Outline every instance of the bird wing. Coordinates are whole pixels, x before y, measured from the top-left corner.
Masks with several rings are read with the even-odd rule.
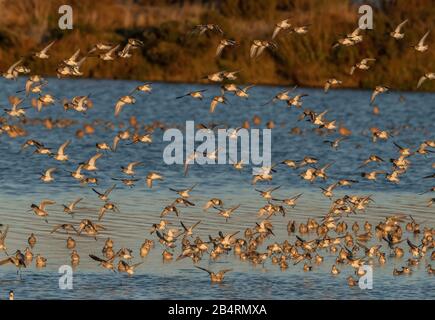
[[[425,75],[424,77],[423,75],[419,80],[417,84],[417,88],[419,88],[423,83],[426,79]]]
[[[375,99],[379,92],[376,90],[374,91],[373,92],[371,96],[370,103],[373,103]]]
[[[349,36],[349,37],[353,37],[358,36],[361,30],[358,26]]]
[[[139,165],[140,164],[142,163],[138,161],[136,161],[134,162],[129,163],[127,167],[128,167],[129,170],[133,170],[135,166]]]
[[[6,237],[9,229],[9,225],[7,225],[5,229],[1,234],[0,239],[4,240]]]
[[[99,213],[98,220],[102,220],[101,219],[104,215],[106,211],[106,209],[104,205],[100,208]]]
[[[104,194],[106,196],[108,196],[116,186],[116,184],[113,184],[110,188],[105,191]]]
[[[84,198],[80,198],[76,199],[72,204],[72,207],[74,207]]]
[[[408,19],[405,20],[398,25],[394,31],[395,33],[399,33],[404,24],[406,24],[408,21]]]
[[[192,229],[193,229],[201,223],[201,220],[200,220],[194,224],[191,228]]]
[[[0,261],[0,265],[3,265],[10,262],[10,263],[14,263],[12,259],[13,258],[8,257],[8,258],[1,260]]]
[[[77,58],[80,52],[80,49],[76,49],[78,50],[68,59],[71,60],[76,61]]]
[[[17,66],[24,60],[22,59],[20,59],[11,66],[10,67],[7,71],[7,73],[12,73],[13,71],[16,67]]]
[[[188,231],[188,229],[181,220],[180,223],[185,231]]]
[[[423,46],[424,44],[425,39],[426,39],[429,34],[430,31],[427,31],[425,34],[420,40],[418,44],[419,46]]]
[[[68,140],[65,142],[59,147],[58,152],[59,155],[64,155],[64,151],[66,147],[70,144],[70,142],[72,141]]]
[[[214,113],[215,109],[219,102],[217,100],[213,99],[211,102],[210,107],[210,113]]]
[[[47,169],[45,173],[46,176],[51,176],[51,174],[57,169],[54,167]]]
[[[368,64],[366,63],[370,61],[374,61],[377,59],[373,58],[365,58],[361,60],[362,65],[363,64]]]
[[[89,254],[89,257],[96,261],[101,262],[103,262],[106,261],[92,254]]]
[[[63,226],[63,224],[59,224],[59,225],[54,226],[52,230],[51,229],[50,233],[54,233],[55,232]]]
[[[51,205],[56,203],[55,201],[49,200],[42,200],[39,207],[40,207],[41,210],[45,210],[44,209],[46,205]]]
[[[108,51],[107,54],[112,55],[113,52],[117,50],[120,46],[120,44],[117,45]]]
[[[126,104],[125,103],[124,101],[120,99],[120,101],[119,99],[115,106],[115,117],[117,117],[120,113],[122,111],[122,107]]]
[[[210,274],[212,274],[212,272],[204,268],[198,266],[194,266],[197,268],[206,272]]]
[[[221,43],[220,43],[217,48],[216,52],[216,56],[219,56],[224,48],[225,48],[225,45]]]
[[[258,47],[256,44],[252,44],[250,50],[250,57],[253,58],[257,55],[256,54]]]
[[[114,152],[116,151],[118,143],[119,143],[120,139],[118,135],[116,135],[113,140],[113,144],[112,149]]]
[[[276,26],[273,32],[272,39],[273,40],[277,35],[280,31],[281,29],[281,27],[277,26]]]
[[[224,275],[224,274],[233,270],[234,269],[225,269],[220,271],[219,270],[218,274]]]
[[[94,166],[95,166],[95,164],[98,158],[99,159],[102,155],[101,153],[97,153],[97,154],[90,158],[88,162],[89,165]]]
[[[47,53],[47,52],[56,41],[55,39],[54,41],[53,41],[46,46],[41,52],[42,53]]]

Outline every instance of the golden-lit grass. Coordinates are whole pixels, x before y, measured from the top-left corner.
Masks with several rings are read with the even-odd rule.
[[[62,31],[57,28],[59,6],[64,2],[60,0],[36,0],[10,1],[0,0],[0,9],[2,16],[0,23],[0,70],[4,70],[16,59],[41,48],[52,39],[59,40],[50,51],[51,59],[47,61],[27,61],[33,72],[54,75],[56,66],[60,61],[70,55],[79,47],[85,53],[96,42],[124,43],[128,37],[138,37],[146,41],[143,51],[135,50],[133,59],[104,62],[90,57],[83,66],[84,76],[102,78],[131,78],[143,80],[154,80],[197,82],[205,75],[220,70],[241,70],[239,81],[272,84],[295,84],[313,86],[321,86],[328,77],[336,77],[343,80],[344,86],[370,88],[381,83],[397,89],[414,90],[419,77],[426,72],[435,72],[434,35],[428,37],[429,50],[422,54],[410,48],[427,30],[434,29],[435,9],[430,0],[411,0],[379,1],[379,6],[374,6],[374,30],[364,31],[364,41],[356,46],[332,50],[331,46],[339,37],[356,29],[359,16],[357,7],[354,2],[347,0],[242,0],[202,1],[128,0],[94,0],[70,1],[74,10],[74,30]],[[249,49],[252,39],[269,39],[276,22],[289,17],[294,25],[311,24],[309,33],[303,36],[283,33],[277,39],[278,48],[276,52],[267,52],[257,60],[249,60]],[[226,49],[220,59],[215,59],[214,54],[220,37],[216,35],[193,37],[186,36],[192,26],[200,23],[218,23],[225,32],[225,37],[241,42],[235,49]],[[368,72],[357,71],[352,77],[348,75],[350,66],[366,56],[379,59]],[[406,38],[397,42],[386,34],[405,18],[410,20],[404,29]],[[427,81],[421,90],[435,90],[435,81]]]

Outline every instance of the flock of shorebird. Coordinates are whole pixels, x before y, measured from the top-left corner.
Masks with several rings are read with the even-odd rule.
[[[289,221],[287,227],[289,238],[282,242],[272,241],[275,235],[272,218],[277,215],[285,216],[288,208],[294,208],[302,194],[282,199],[273,195],[279,186],[266,189],[255,189],[266,202],[257,213],[262,220],[243,231],[227,234],[223,233],[203,239],[196,232],[201,220],[190,226],[179,220],[180,228],[171,228],[166,216],[173,214],[180,219],[180,206],[189,207],[194,206],[190,194],[197,185],[184,189],[170,189],[178,195],[174,202],[163,207],[160,221],[150,225],[154,239],[146,239],[138,249],[141,258],[145,258],[158,242],[162,247],[163,261],[191,259],[197,268],[208,273],[212,282],[222,282],[229,268],[215,272],[196,265],[206,256],[213,260],[232,252],[243,261],[262,265],[268,261],[284,270],[293,265],[301,264],[306,273],[324,262],[324,255],[336,256],[330,272],[337,276],[343,268],[353,268],[356,275],[347,277],[347,283],[351,286],[358,284],[358,277],[364,275],[363,265],[383,265],[390,256],[399,259],[408,258],[401,269],[394,268],[393,275],[411,274],[414,266],[425,262],[428,274],[435,273],[428,260],[435,260],[435,230],[427,226],[423,228],[411,216],[393,215],[374,225],[366,221],[362,224],[355,222],[349,227],[345,219],[348,215],[362,213],[373,201],[372,196],[347,195],[334,199],[334,190],[358,182],[350,179],[341,179],[322,189],[322,194],[331,201],[330,209],[321,221],[311,218],[304,222]],[[0,119],[0,133],[11,138],[23,137],[26,133],[19,125],[32,124],[62,128],[72,125],[74,121],[46,119],[38,122],[26,117],[27,108],[20,106],[26,98],[32,95],[31,104],[39,113],[59,100],[44,91],[49,82],[40,75],[32,74],[26,82],[23,97],[11,96],[9,100],[11,106]],[[89,159],[79,163],[75,170],[68,171],[71,177],[84,185],[96,185],[99,179],[86,173],[98,171],[97,161],[107,152],[116,152],[119,142],[123,140],[135,145],[139,143],[151,144],[154,129],[166,127],[159,122],[141,129],[135,118],[130,117],[130,126],[116,133],[112,143],[96,142],[97,153]],[[53,226],[51,233],[64,232],[68,235],[66,246],[70,250],[71,265],[79,266],[80,258],[74,237],[85,236],[97,239],[102,232],[108,232],[101,222],[107,212],[119,212],[118,205],[109,199],[116,188],[114,184],[106,190],[92,189],[102,202],[97,217],[90,217],[75,223],[65,223]],[[130,58],[135,50],[143,46],[143,41],[129,38],[123,46],[103,43],[97,43],[80,58],[80,48],[70,57],[60,62],[56,71],[59,78],[84,75],[80,69],[87,58],[92,57],[107,61]],[[374,170],[361,173],[362,178],[376,181],[379,174],[392,183],[398,183],[411,164],[409,158],[430,155],[435,147],[435,140],[425,140],[414,150],[394,143],[398,152],[397,158],[391,160],[392,170]],[[298,170],[301,178],[311,183],[318,179],[326,181],[331,163],[319,166],[320,159],[306,155],[302,160],[285,159],[253,176],[252,184],[264,181],[270,182],[278,166]],[[0,252],[5,255],[0,261],[0,265],[13,264],[21,277],[21,269],[29,267],[34,260],[37,268],[44,268],[48,261],[40,254],[34,255],[32,251],[37,243],[37,234],[30,234],[27,248],[9,254],[6,247],[9,225],[0,225]],[[132,262],[133,250],[129,248],[115,249],[114,240],[107,238],[100,255],[87,254],[103,268],[132,275],[143,262]],[[241,98],[248,98],[252,85],[242,88],[233,83],[239,71],[220,71],[205,77],[208,81],[221,84],[221,95],[212,98],[209,112],[214,112],[219,103],[227,103],[227,91]],[[271,40],[253,40],[249,57],[257,60],[266,49],[279,50],[274,39],[285,32],[301,35],[309,32],[309,25],[293,26],[289,18],[276,24]],[[329,133],[340,132],[340,137],[334,140],[325,140],[334,151],[351,131],[345,128],[338,128],[335,120],[329,121],[324,117],[328,110],[318,113],[304,108],[298,119],[309,121],[318,131]],[[71,160],[68,154],[69,138],[54,151],[38,139],[27,139],[21,149],[33,148],[33,154],[52,158],[63,165]],[[43,49],[19,60],[2,74],[5,79],[16,79],[21,74],[31,74],[26,62],[32,59],[50,59],[49,52],[55,43],[54,40]],[[64,111],[72,110],[83,113],[94,106],[89,94],[63,100]],[[221,199],[211,198],[203,206],[203,211],[214,210],[228,222],[240,205],[225,207]],[[115,116],[119,115],[125,105],[136,103],[135,93],[152,93],[152,83],[143,83],[115,103]],[[291,89],[278,93],[264,104],[286,101],[288,107],[302,108],[304,94],[291,95]],[[116,179],[132,188],[140,179],[135,178],[135,168],[143,163],[135,160],[120,167],[124,178]],[[351,46],[363,41],[363,30],[358,28],[335,42],[332,47]],[[31,204],[29,211],[48,222],[50,207],[56,202],[46,199],[37,204]],[[217,24],[197,25],[190,34],[202,35],[209,33],[225,34]],[[350,68],[350,75],[370,68],[377,58],[364,58]],[[40,176],[42,183],[54,183],[58,168],[50,167]],[[63,212],[73,217],[79,209],[81,197],[63,206]],[[360,168],[385,163],[381,156],[372,154],[362,161]],[[162,173],[151,171],[146,175],[146,184],[150,188],[164,178]],[[217,47],[216,56],[238,44],[235,40],[221,39]],[[371,127],[372,141],[390,139],[390,132]],[[389,34],[398,41],[404,38],[402,31],[408,20],[404,20]],[[429,30],[414,47],[419,54],[428,50],[427,40]],[[386,85],[378,85],[369,100],[372,105],[377,96],[390,90]],[[190,97],[203,100],[206,89],[189,92],[176,98]],[[325,94],[333,86],[342,84],[341,80],[331,78],[326,80],[324,88]],[[435,73],[429,72],[416,81],[419,88],[426,80],[435,80]],[[93,125],[88,125],[75,134],[79,138],[94,131]],[[102,125],[115,130],[114,123],[94,123],[95,126]],[[236,162],[232,164],[236,170],[243,170],[243,162]],[[200,125],[204,129],[214,130],[217,125]],[[185,170],[194,156],[186,160]],[[434,186],[425,192],[435,192]],[[431,198],[428,203],[430,207],[435,200]],[[215,159],[217,154],[206,155]],[[423,178],[433,179],[433,174]],[[15,297],[12,291],[9,298]],[[380,111],[374,106],[375,113]]]

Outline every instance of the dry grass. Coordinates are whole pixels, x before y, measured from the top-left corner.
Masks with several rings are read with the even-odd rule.
[[[206,74],[223,69],[241,69],[240,81],[273,84],[283,84],[296,83],[300,85],[318,86],[331,76],[341,78],[347,87],[372,87],[379,83],[402,89],[414,89],[417,80],[425,72],[434,71],[434,35],[429,35],[428,42],[431,48],[422,55],[409,48],[429,29],[434,29],[435,9],[429,0],[412,0],[378,1],[379,7],[375,8],[375,30],[366,31],[364,42],[354,47],[331,50],[331,44],[341,35],[351,32],[357,26],[358,12],[354,2],[346,0],[224,0],[220,1],[112,0],[76,0],[70,2],[74,9],[74,30],[62,32],[56,27],[59,16],[57,11],[63,0],[34,0],[10,1],[0,0],[0,9],[2,16],[0,23],[0,70],[4,69],[16,59],[40,48],[54,38],[59,40],[52,49],[50,62],[32,61],[28,62],[34,72],[54,75],[56,64],[79,47],[86,52],[96,41],[123,42],[129,37],[139,37],[145,40],[145,48],[128,61],[118,61],[110,64],[90,59],[84,64],[85,77],[130,78],[154,80],[195,82]],[[295,25],[311,23],[309,34],[303,36],[282,34],[277,41],[279,49],[275,52],[264,54],[259,60],[253,61],[248,58],[250,42],[254,39],[266,39],[270,37],[276,22],[290,17]],[[219,23],[226,33],[226,37],[238,40],[241,44],[234,50],[226,50],[220,60],[213,57],[219,39],[218,35],[198,38],[189,38],[185,36],[193,25],[206,22]],[[377,57],[378,61],[370,72],[358,72],[352,77],[347,75],[350,65],[367,56]],[[398,42],[384,34],[405,18],[411,20],[405,28],[406,38]],[[427,81],[423,90],[435,90],[435,83]]]

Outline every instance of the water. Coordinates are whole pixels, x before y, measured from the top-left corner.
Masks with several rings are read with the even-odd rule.
[[[39,238],[33,253],[39,253],[48,259],[46,268],[37,270],[33,264],[23,271],[20,281],[12,264],[0,266],[0,298],[6,297],[10,288],[15,291],[17,299],[182,299],[396,299],[433,299],[435,283],[425,270],[425,265],[430,262],[431,249],[411,276],[394,277],[391,270],[405,266],[409,256],[407,244],[403,243],[406,254],[402,259],[389,258],[383,267],[374,262],[373,291],[347,287],[346,277],[354,274],[350,266],[338,266],[342,272],[337,276],[329,274],[334,256],[323,250],[325,261],[321,266],[313,265],[313,272],[303,272],[302,264],[291,266],[283,272],[269,261],[262,267],[242,262],[231,253],[211,262],[206,254],[198,265],[214,270],[233,268],[222,284],[210,284],[208,274],[193,267],[191,259],[163,263],[161,255],[163,248],[149,231],[152,224],[159,222],[162,209],[177,197],[168,187],[180,189],[199,183],[191,193],[195,207],[180,207],[180,218],[171,213],[167,218],[178,229],[180,219],[188,226],[202,220],[195,231],[204,239],[221,231],[226,234],[251,228],[263,218],[256,217],[258,209],[266,203],[251,186],[251,169],[248,164],[241,174],[229,165],[192,166],[185,178],[182,165],[166,165],[161,158],[167,142],[162,141],[163,131],[157,129],[153,134],[153,144],[128,145],[122,140],[116,153],[105,153],[97,162],[99,171],[91,174],[99,178],[97,189],[103,191],[115,182],[111,179],[124,177],[119,167],[133,161],[141,161],[145,164],[136,168],[139,180],[132,189],[119,182],[110,199],[119,206],[120,213],[107,212],[101,223],[108,229],[97,238],[75,237],[81,261],[74,274],[74,290],[59,290],[59,266],[70,263],[70,252],[65,245],[66,234],[58,233],[50,234],[51,228],[60,223],[77,223],[84,218],[97,219],[101,202],[89,186],[82,186],[63,170],[71,170],[96,153],[95,144],[103,141],[111,144],[118,130],[113,131],[102,125],[95,126],[95,133],[78,140],[74,133],[85,124],[100,120],[127,124],[130,116],[136,116],[141,127],[157,120],[169,126],[184,127],[186,119],[197,123],[217,123],[239,128],[243,121],[257,115],[262,118],[262,128],[269,119],[275,121],[276,126],[272,131],[272,161],[276,163],[286,159],[298,160],[307,155],[318,158],[320,166],[332,162],[327,183],[320,181],[311,184],[299,178],[300,170],[279,166],[270,186],[283,186],[273,194],[277,199],[303,193],[294,209],[289,209],[286,216],[272,216],[275,236],[267,240],[267,244],[286,239],[294,243],[294,236],[288,237],[286,227],[289,220],[304,222],[310,217],[321,218],[327,213],[331,202],[320,193],[320,187],[342,178],[360,180],[351,187],[342,187],[335,192],[335,197],[347,194],[372,195],[375,201],[366,211],[345,218],[349,226],[355,221],[376,224],[389,215],[400,213],[411,215],[424,226],[433,227],[435,206],[426,207],[431,194],[419,195],[433,186],[431,179],[420,179],[432,173],[433,156],[413,155],[410,168],[397,185],[384,180],[381,174],[377,182],[361,180],[361,171],[391,170],[390,162],[356,169],[372,152],[387,160],[397,156],[397,149],[391,141],[416,149],[423,140],[434,139],[435,94],[394,92],[376,97],[382,113],[378,116],[372,114],[369,102],[371,92],[354,90],[332,90],[326,95],[319,89],[297,89],[298,93],[308,93],[303,106],[318,112],[327,109],[326,119],[333,120],[351,129],[353,134],[335,152],[323,140],[337,138],[338,134],[321,137],[313,131],[314,126],[306,121],[298,121],[300,110],[289,108],[282,102],[260,106],[284,88],[256,86],[250,90],[250,98],[244,101],[229,94],[230,104],[218,106],[214,114],[208,112],[211,97],[219,94],[219,87],[213,86],[154,83],[152,94],[137,94],[137,104],[125,106],[119,118],[113,118],[114,106],[118,98],[129,93],[139,83],[131,81],[87,80],[64,80],[50,79],[46,91],[60,100],[90,93],[95,106],[84,115],[73,111],[64,112],[59,103],[38,113],[33,109],[27,111],[28,118],[74,119],[75,123],[71,126],[49,130],[37,124],[25,125],[28,136],[12,139],[3,134],[0,138],[0,223],[11,225],[6,242],[9,252],[25,248],[31,231]],[[145,238],[156,240],[156,245],[132,278],[100,268],[97,263],[88,257],[89,252],[102,257],[101,250],[108,235],[115,241],[115,249],[126,247],[133,249],[134,263],[141,260],[138,250]],[[46,156],[32,154],[32,147],[20,152],[21,144],[31,137],[56,150],[67,138],[73,141],[66,150],[72,160],[67,163],[60,163]],[[202,209],[203,204],[212,197],[222,198],[226,207],[242,204],[227,222],[212,209],[205,213]],[[28,210],[31,204],[47,198],[57,201],[56,205],[48,207],[48,224]],[[24,78],[16,82],[0,80],[0,102],[6,106],[8,97],[24,86]],[[386,142],[371,143],[370,126],[393,132],[394,136]],[[204,101],[174,98],[189,91],[206,87]],[[79,197],[85,198],[78,205],[78,212],[72,217],[63,213],[61,204],[69,203]],[[39,180],[40,174],[49,167],[57,167],[55,182],[46,185]],[[144,179],[149,171],[159,171],[166,179],[156,182],[152,189],[147,188]],[[292,127],[301,127],[302,135],[288,134]],[[270,185],[259,182],[256,187],[263,190]],[[416,244],[420,239],[405,233]],[[390,253],[384,241],[381,251]],[[181,253],[179,241],[174,257]],[[311,233],[303,238],[312,239],[317,236]]]

